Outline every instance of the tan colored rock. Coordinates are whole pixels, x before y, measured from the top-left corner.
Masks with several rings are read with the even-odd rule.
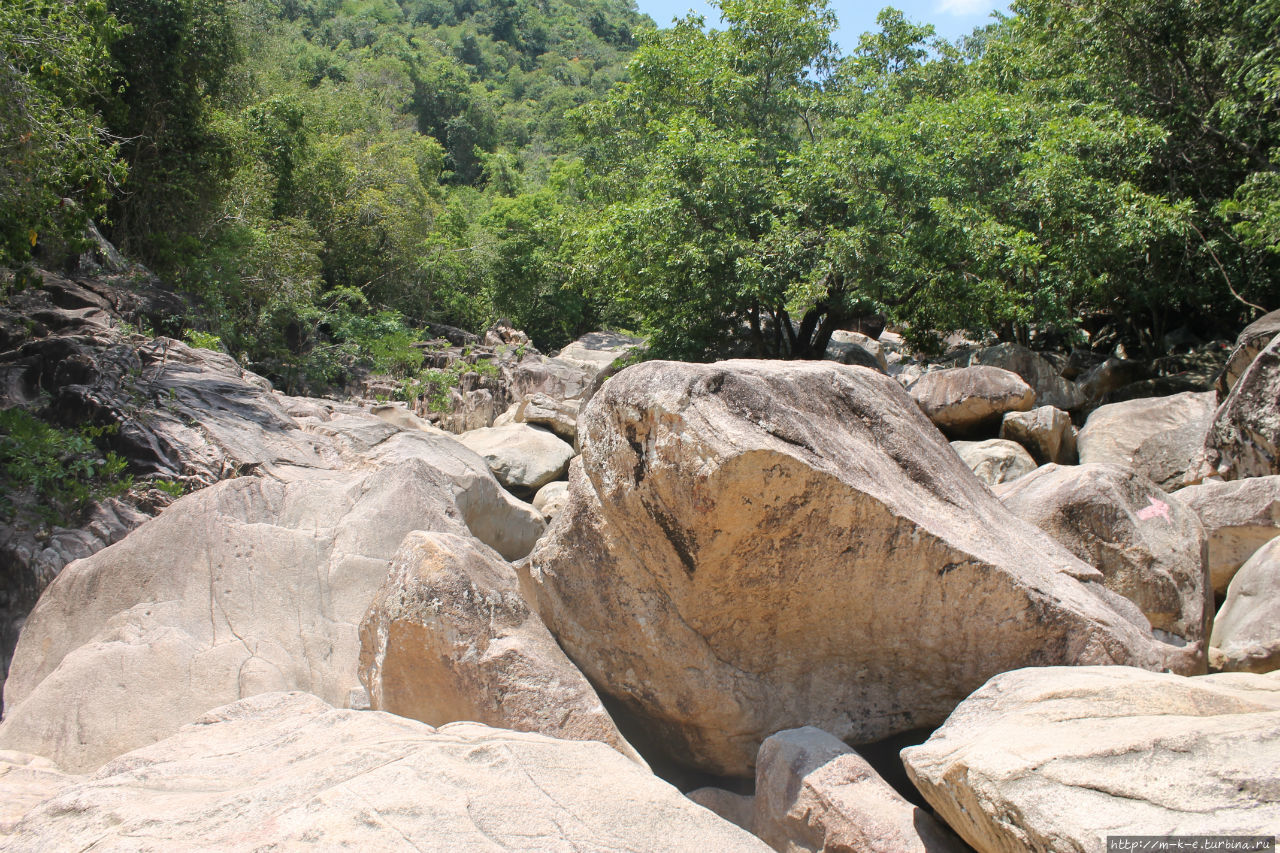
[[[1108,835],[1273,834],[1280,821],[1280,677],[1230,673],[1189,678],[1122,667],[1018,669],[995,677],[961,705],[925,744],[903,750],[902,757],[913,782],[938,813],[966,841],[980,851],[1075,851],[1103,853]]]
[[[1052,406],[1041,406],[1026,412],[1012,412],[1004,414],[999,438],[1017,442],[1029,452],[1037,464],[1055,463],[1062,464],[1073,464],[1077,463],[1076,430],[1067,412]]]
[[[863,758],[835,737],[811,726],[780,732],[763,741],[756,765],[756,788],[752,826],[754,833],[776,850],[791,853],[833,853],[861,851],[868,853],[958,853],[966,848],[951,833],[894,791]]]
[[[1077,439],[1080,464],[1100,462],[1129,466],[1167,491],[1179,488],[1199,449],[1214,409],[1214,394],[1210,392],[1186,392],[1166,397],[1142,398],[1101,406],[1090,414]]]
[[[218,708],[163,741],[124,756],[25,814],[5,849],[127,851],[131,853],[181,851],[339,850],[494,851],[654,850],[768,851],[763,843],[684,798],[677,790],[602,744],[562,740],[459,722],[438,728],[381,712],[336,710],[311,695],[272,692]]]
[[[1253,360],[1233,386],[1224,401],[1212,415],[1195,468],[1187,474],[1187,483],[1193,483],[1211,477],[1232,480],[1280,474],[1280,346],[1280,339],[1274,339]]]
[[[24,753],[0,750],[0,845],[10,835],[21,818],[31,809],[73,784],[82,781],[82,777],[65,774],[47,759]]]
[[[1057,369],[1048,359],[1024,346],[1014,343],[1005,343],[976,350],[959,361],[960,366],[987,365],[1014,372],[1033,389],[1038,405],[1051,406],[1072,412],[1084,404],[1085,396],[1075,383],[1062,377]]]
[[[540,511],[549,522],[562,512],[568,501],[568,483],[564,481],[555,481],[546,485],[539,489],[532,502],[533,506]]]
[[[1030,410],[1035,405],[1035,393],[1028,384],[1015,374],[997,367],[977,366],[936,370],[925,373],[910,386],[910,396],[931,421],[950,436],[968,436],[986,431],[992,435],[997,429],[1005,412]]]
[[[517,404],[513,417],[513,422],[529,424],[547,429],[572,445],[576,438],[576,421],[582,402],[575,400],[558,400],[540,392]]]
[[[989,486],[1014,480],[1036,470],[1036,463],[1029,453],[1018,443],[1002,439],[990,439],[985,441],[952,441],[951,446],[978,478]]]
[[[750,832],[754,805],[754,796],[738,794],[720,788],[708,786],[691,791],[686,795],[689,799],[714,813],[723,819]]]
[[[1215,593],[1222,595],[1236,572],[1257,550],[1280,534],[1280,474],[1227,482],[1211,481],[1179,489],[1177,498],[1197,514],[1205,528],[1208,539],[1208,563],[1211,584]]]
[[[358,686],[356,663],[360,648],[357,627],[405,534],[423,528],[467,535],[468,503],[486,507],[500,490],[485,471],[450,474],[450,457],[429,452],[435,441],[456,441],[398,432],[405,445],[419,443],[427,455],[367,473],[278,468],[293,479],[237,478],[187,496],[120,542],[68,567],[44,593],[25,625],[5,687],[6,715],[0,726],[0,747],[44,755],[71,772],[91,771],[110,758],[164,737],[211,707],[261,692],[299,688],[341,705]],[[390,439],[379,445],[388,454],[396,452]]]
[[[524,603],[512,565],[470,537],[419,531],[407,535],[360,625],[359,679],[369,693],[372,709],[386,711],[434,725],[467,720],[519,731],[530,731],[570,740],[600,740],[639,762],[639,757],[621,736],[591,686],[560,649],[539,618]]]
[[[1252,556],[1236,574],[1228,587],[1225,600],[1215,619],[1210,647],[1210,665],[1219,670],[1265,673],[1280,669],[1280,540],[1273,539]]]
[[[479,429],[461,434],[458,439],[461,443],[481,456],[500,483],[517,495],[532,495],[539,488],[547,483],[564,477],[570,460],[575,454],[572,446],[549,431],[539,429],[520,422],[504,426]]]
[[[1002,502],[1018,517],[1041,528],[1086,563],[1102,571],[1108,588],[1139,605],[1153,627],[1174,635],[1186,643],[1186,654],[1195,661],[1195,670],[1204,671],[1207,649],[1208,624],[1214,607],[1206,569],[1206,539],[1198,517],[1183,504],[1131,469],[1115,465],[1095,463],[1076,466],[1047,465],[996,491]]]
[[[593,683],[612,693],[677,760],[723,774],[750,775],[759,743],[774,731],[812,724],[857,744],[941,721],[957,702],[996,672],[1035,662],[1136,662],[1158,668],[1170,663],[1168,647],[1153,640],[1138,609],[1101,586],[1102,574],[1077,560],[1044,533],[1013,517],[972,474],[894,380],[870,370],[827,363],[732,361],[709,365],[648,362],[621,372],[582,410],[582,463],[571,472],[569,505],[530,555],[528,594],[564,649]]]

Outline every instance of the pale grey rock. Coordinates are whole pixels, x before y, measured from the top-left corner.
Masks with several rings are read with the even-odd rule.
[[[958,366],[988,365],[1010,371],[1022,378],[1034,391],[1037,404],[1070,411],[1080,408],[1085,402],[1085,395],[1073,382],[1062,377],[1058,369],[1045,357],[1019,344],[1004,343],[974,351],[958,361]]]
[[[1036,461],[1019,443],[1003,439],[990,439],[983,441],[952,441],[951,446],[965,463],[981,481],[989,485],[994,485],[1014,480],[1027,474],[1036,469]]]
[[[0,846],[12,832],[26,812],[73,784],[83,781],[82,777],[65,774],[53,762],[39,756],[14,751],[0,750]]]
[[[568,501],[568,483],[564,481],[555,481],[540,488],[531,503],[549,522],[562,512]]]
[[[1257,356],[1267,347],[1280,331],[1280,311],[1272,311],[1246,326],[1237,337],[1234,347],[1222,372],[1217,381],[1216,386],[1220,399],[1226,397]]]
[[[824,355],[825,359],[845,364],[867,366],[887,373],[889,368],[883,348],[879,341],[857,332],[841,330],[836,330],[832,334]]]
[[[512,422],[539,426],[549,430],[572,445],[576,438],[576,421],[582,402],[575,400],[558,400],[542,393],[538,393],[517,404],[512,418]]]
[[[353,850],[410,850],[437,853],[506,850],[552,853],[585,850],[706,851],[767,851],[765,844],[683,797],[677,790],[601,743],[562,740],[464,722],[437,728],[386,713],[334,709],[312,695],[273,692],[214,709],[165,740],[123,756],[27,812],[0,850],[83,850],[158,853],[174,851]]]
[[[610,367],[618,359],[627,357],[646,348],[644,339],[605,331],[596,331],[585,335],[561,349],[555,357],[557,361],[579,367],[587,371],[591,378]]]
[[[1211,477],[1232,480],[1280,474],[1280,345],[1280,339],[1274,339],[1252,361],[1232,387],[1230,392],[1211,417],[1195,465],[1185,478],[1189,485]]]
[[[1208,539],[1208,564],[1211,583],[1215,593],[1222,595],[1236,572],[1257,550],[1280,534],[1280,474],[1233,481],[1208,481],[1178,490],[1178,499],[1197,514],[1205,528]]]
[[[1198,517],[1175,497],[1165,493],[1147,479],[1122,466],[1092,463],[1078,466],[1047,465],[1026,476],[997,490],[998,497],[1015,515],[1047,532],[1076,556],[1104,573],[1106,587],[1139,605],[1153,627],[1177,637],[1194,671],[1204,672],[1207,651],[1208,625],[1214,607],[1206,567],[1206,538]]]
[[[911,780],[950,827],[977,850],[1103,853],[1108,835],[1272,835],[1280,822],[1280,677],[1238,673],[1188,677],[1124,667],[1026,668],[998,675],[962,703],[926,743],[901,752]]]
[[[1166,397],[1142,398],[1100,406],[1090,414],[1077,439],[1080,464],[1100,462],[1129,466],[1167,491],[1182,487],[1184,475],[1193,464],[1214,411],[1214,394],[1210,392],[1185,392]]]
[[[1215,619],[1210,647],[1210,665],[1217,670],[1265,673],[1280,669],[1280,540],[1273,539],[1252,556],[1233,577],[1227,590],[1225,600]]]
[[[464,433],[457,438],[461,443],[481,456],[500,483],[515,494],[532,496],[541,486],[565,476],[569,461],[575,454],[572,446],[550,432],[521,423],[504,426],[479,429]]]

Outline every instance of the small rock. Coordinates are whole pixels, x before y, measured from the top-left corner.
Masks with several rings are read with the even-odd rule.
[[[564,481],[554,481],[539,489],[532,502],[533,506],[550,522],[563,510],[568,500],[568,483]]]
[[[1067,412],[1052,406],[1040,406],[1027,412],[1012,412],[1005,414],[1000,431],[1000,438],[1017,442],[1029,452],[1037,464],[1055,463],[1060,464],[1075,464],[1077,460],[1076,431]]]
[[[1001,439],[991,439],[984,441],[951,441],[952,447],[978,478],[990,486],[1014,480],[1036,469],[1036,463],[1029,453],[1020,445],[1012,441]]]
[[[565,476],[569,461],[575,454],[572,446],[548,431],[520,423],[505,426],[485,428],[463,433],[457,438],[461,443],[481,456],[500,483],[518,496],[531,496],[541,486]]]

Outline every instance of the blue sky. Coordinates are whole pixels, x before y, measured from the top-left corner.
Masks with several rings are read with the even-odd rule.
[[[830,0],[830,8],[836,13],[841,26],[833,38],[846,53],[856,44],[860,33],[876,29],[875,18],[882,7],[891,5],[899,9],[913,22],[933,24],[941,36],[951,39],[970,33],[974,28],[989,21],[990,12],[995,9],[1006,10],[1008,3],[999,3],[988,0],[904,0],[866,3],[855,0]],[[691,9],[705,16],[711,26],[718,26],[718,16],[704,0],[637,0],[639,10],[653,18],[660,27],[669,26],[673,18],[683,16]]]

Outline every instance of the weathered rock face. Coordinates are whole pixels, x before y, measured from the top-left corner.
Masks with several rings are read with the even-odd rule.
[[[993,485],[1010,481],[1026,475],[1037,468],[1034,459],[1020,444],[1005,439],[991,439],[984,441],[952,441],[951,446],[978,478],[989,485]]]
[[[841,330],[836,330],[832,334],[823,358],[844,364],[865,366],[888,373],[888,365],[882,345],[877,341],[861,333]]]
[[[467,720],[519,731],[532,731],[571,740],[599,740],[634,758],[638,757],[618,732],[593,689],[556,644],[549,632],[523,601],[513,568],[471,537],[417,531],[406,537],[360,625],[359,678],[368,690],[372,707],[434,725]]]
[[[1063,410],[1050,406],[1040,406],[1027,412],[1010,412],[1003,417],[999,438],[1016,442],[1027,450],[1037,464],[1055,463],[1062,464],[1075,464],[1077,460],[1076,431],[1068,414]]]
[[[981,851],[1105,851],[1107,835],[1272,834],[1280,823],[1280,799],[1276,795],[1280,762],[1280,677],[1235,673],[1188,678],[1121,667],[1021,669],[995,677],[960,706],[926,743],[901,753],[912,780],[943,819],[969,843]]]
[[[1187,392],[1166,397],[1138,399],[1101,406],[1090,415],[1078,436],[1079,461],[1083,464],[1099,462],[1127,465],[1165,489],[1176,489],[1183,485],[1183,478],[1197,455],[1215,406],[1213,392]]]
[[[84,780],[80,777],[65,774],[47,759],[29,754],[0,750],[0,845],[9,836],[25,813],[71,785]]]
[[[1029,385],[1034,392],[1037,403],[1069,411],[1075,410],[1085,403],[1085,396],[1075,383],[1063,378],[1056,367],[1046,358],[1022,345],[1013,343],[1005,343],[973,351],[958,362],[962,365],[972,366],[983,365],[996,367],[1015,373]]]
[[[548,429],[567,442],[571,444],[576,440],[576,420],[582,402],[575,400],[558,400],[545,394],[538,393],[515,405],[515,410],[512,417],[513,422],[526,423]]]
[[[1225,398],[1256,357],[1267,347],[1280,331],[1280,311],[1272,311],[1245,327],[1238,336],[1233,349],[1222,373],[1215,384],[1220,398]]]
[[[531,555],[527,581],[541,615],[586,676],[618,698],[677,759],[718,773],[749,775],[762,738],[783,729],[812,724],[855,743],[940,721],[960,699],[993,673],[1038,662],[1133,662],[1157,668],[1170,662],[1135,607],[1101,587],[1102,574],[1078,561],[1045,534],[1013,517],[969,471],[894,380],[868,370],[823,363],[733,361],[708,366],[649,361],[616,375],[582,412],[582,464],[571,472],[570,502]]]
[[[412,530],[433,529],[465,536],[476,531],[466,523],[478,514],[475,529],[504,526],[491,515],[503,493],[479,461],[451,438],[393,430],[367,458],[388,467],[362,472],[276,467],[276,477],[240,477],[187,496],[118,543],[64,570],[45,592],[24,627],[5,688],[6,718],[0,725],[0,747],[45,755],[72,772],[92,769],[113,756],[164,737],[209,708],[262,691],[301,688],[337,704],[345,704],[356,681],[357,627],[401,540]]]
[[[541,486],[563,477],[574,454],[573,447],[550,432],[521,423],[486,428],[464,433],[457,438],[461,443],[481,456],[500,483],[517,495],[532,496]]]
[[[1186,477],[1190,482],[1213,476],[1229,480],[1280,474],[1280,385],[1280,339],[1275,339],[1258,354],[1243,373],[1217,411],[1213,413],[1196,468]]]
[[[459,722],[438,729],[390,714],[333,709],[312,695],[272,692],[216,709],[163,741],[124,756],[28,812],[7,841],[6,849],[94,849],[108,851],[334,849],[446,851],[471,850],[570,851],[575,850],[768,851],[761,842],[682,797],[678,791],[602,744],[561,740]]]
[[[1280,540],[1273,539],[1250,558],[1230,582],[1224,602],[1215,619],[1210,647],[1210,664],[1220,670],[1265,673],[1280,669]]]
[[[955,836],[893,790],[864,759],[831,735],[810,726],[777,733],[763,742],[756,763],[756,791],[751,830],[777,851],[823,851],[880,851],[898,853],[958,853],[965,848]]]
[[[1012,513],[1050,534],[1083,561],[1103,571],[1106,587],[1138,604],[1153,627],[1180,637],[1187,644],[1186,653],[1200,672],[1205,668],[1208,623],[1214,608],[1206,570],[1206,539],[1196,514],[1143,477],[1122,466],[1095,463],[1078,466],[1047,465],[996,492]]]
[[[1236,572],[1257,550],[1280,534],[1280,476],[1274,475],[1227,482],[1210,481],[1178,490],[1178,499],[1198,515],[1205,529],[1208,540],[1208,566],[1211,585],[1215,593],[1222,595]]]
[[[938,370],[925,373],[910,386],[910,395],[932,422],[950,436],[965,437],[983,432],[994,433],[1006,412],[1031,410],[1035,402],[1035,395],[1030,386],[1015,374],[997,367],[980,366]]]

